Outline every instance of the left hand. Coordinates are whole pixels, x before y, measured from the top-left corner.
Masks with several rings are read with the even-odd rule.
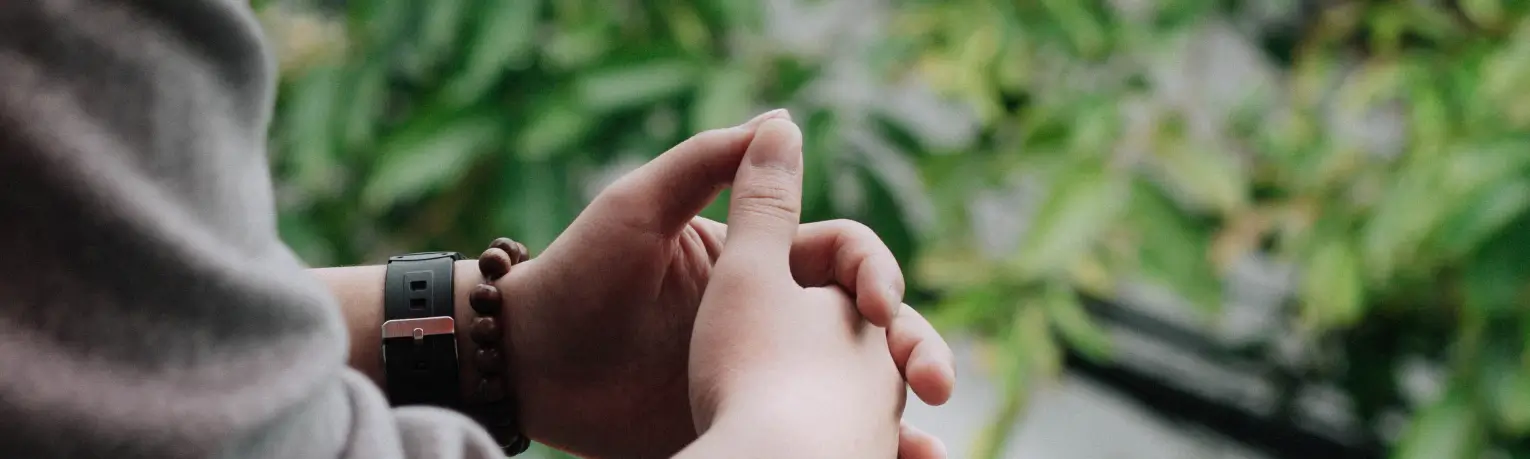
[[[498,281],[508,307],[510,355],[524,430],[534,439],[580,455],[600,457],[651,457],[671,455],[696,438],[688,402],[687,362],[694,318],[726,236],[726,225],[696,216],[734,177],[748,148],[790,149],[800,156],[801,138],[794,125],[766,120],[790,118],[777,110],[740,126],[703,132],[677,146],[605,189],[540,257],[519,265]],[[891,252],[869,228],[849,220],[801,224],[789,254],[791,275],[804,288],[836,284],[855,296],[858,311],[872,323],[887,328],[887,342],[895,364],[918,397],[930,404],[942,404],[948,399],[955,382],[951,350],[925,319],[901,302],[905,280]],[[909,458],[939,457],[943,448],[935,437],[904,427],[899,456]]]

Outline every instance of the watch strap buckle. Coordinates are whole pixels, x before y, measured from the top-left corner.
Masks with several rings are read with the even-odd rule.
[[[385,321],[381,327],[382,339],[403,338],[412,338],[417,342],[423,341],[426,336],[439,335],[455,335],[455,320],[449,316],[436,316],[434,317],[399,319]]]

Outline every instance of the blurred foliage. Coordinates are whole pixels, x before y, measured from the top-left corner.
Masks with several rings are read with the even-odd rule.
[[[261,14],[277,43],[284,76],[271,140],[283,237],[312,264],[358,263],[414,249],[474,250],[495,235],[511,235],[538,249],[552,240],[605,181],[700,130],[734,124],[775,105],[790,107],[807,135],[806,219],[854,218],[875,227],[914,274],[910,289],[942,298],[933,319],[986,339],[1008,396],[979,453],[996,457],[1033,384],[1058,372],[1064,348],[1094,359],[1111,359],[1113,343],[1081,306],[1087,298],[1118,299],[1126,285],[1148,285],[1174,294],[1211,323],[1220,318],[1225,288],[1239,265],[1254,257],[1294,267],[1301,281],[1287,294],[1285,326],[1268,330],[1251,348],[1295,376],[1344,388],[1355,416],[1405,458],[1475,457],[1488,450],[1530,455],[1530,356],[1524,345],[1530,330],[1530,151],[1530,2],[1512,0],[1408,1],[983,0],[894,2],[894,21],[873,62],[890,79],[916,78],[970,108],[982,128],[976,138],[959,146],[926,141],[895,115],[851,112],[820,100],[809,89],[823,78],[823,56],[798,54],[764,38],[764,12],[759,1],[354,0],[341,3],[272,2]],[[1252,44],[1253,58],[1232,74],[1195,74],[1207,45],[1227,39]],[[1418,359],[1440,366],[1448,384],[1436,394],[1411,398],[1401,384],[1404,365]],[[900,151],[875,157],[845,139],[864,126]],[[979,203],[1023,220],[1018,235],[992,231]],[[911,194],[937,203],[934,229],[915,224]],[[1277,339],[1299,336],[1308,358],[1282,359],[1274,353]],[[905,183],[886,171],[886,161],[917,169],[920,183]],[[1394,438],[1384,424],[1390,412],[1412,419]]]
[[[936,196],[970,196],[977,189],[1018,189],[1035,201],[1019,242],[1002,251],[975,236],[960,200],[921,261],[922,280],[949,298],[941,317],[994,336],[1011,386],[1056,368],[1057,347],[1030,334],[1049,332],[1086,356],[1108,358],[1110,340],[1081,311],[1075,293],[1116,299],[1123,284],[1156,284],[1217,318],[1224,283],[1238,264],[1256,255],[1296,267],[1301,280],[1288,299],[1289,325],[1267,331],[1266,346],[1294,333],[1318,357],[1282,363],[1294,375],[1343,387],[1364,427],[1387,439],[1382,414],[1397,411],[1413,419],[1394,444],[1397,458],[1477,457],[1490,449],[1524,456],[1530,427],[1530,356],[1524,345],[1530,330],[1530,214],[1530,5],[1521,1],[1086,1],[903,2],[892,70],[912,72],[974,108],[985,128],[974,145],[927,158],[920,166]],[[1442,393],[1414,401],[1399,388],[1403,363],[1415,357],[1442,365],[1447,383]],[[1222,73],[1194,74],[1195,66],[1218,68],[1204,52],[1217,41],[1250,42],[1256,59],[1221,66]],[[990,435],[984,444],[989,458],[999,452],[1004,435]],[[1021,410],[1004,410],[998,426],[1013,422]],[[1006,406],[1022,404],[1024,390],[1015,388]]]
[[[359,0],[337,5],[277,1],[262,8],[262,19],[275,38],[283,76],[271,140],[283,237],[309,262],[318,265],[381,260],[390,253],[425,248],[473,251],[495,235],[510,235],[536,249],[547,246],[606,182],[701,130],[731,126],[775,106],[788,106],[804,129],[810,171],[805,178],[804,219],[857,218],[879,227],[902,260],[911,256],[915,238],[896,206],[886,204],[892,184],[856,156],[841,154],[837,112],[801,94],[820,74],[819,62],[783,50],[760,38],[763,13],[758,2],[657,0],[640,2],[503,0],[444,0],[425,2]],[[862,199],[848,201],[830,189],[854,188]],[[703,214],[721,220],[726,207],[714,205]]]

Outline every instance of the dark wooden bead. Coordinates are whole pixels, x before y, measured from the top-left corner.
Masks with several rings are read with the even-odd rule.
[[[498,344],[502,338],[501,330],[495,318],[489,317],[478,317],[473,320],[470,331],[470,335],[473,341],[481,346],[493,346]]]
[[[475,354],[475,360],[476,368],[480,375],[491,376],[496,376],[502,374],[505,368],[506,363],[498,348],[492,347],[479,347]]]
[[[481,402],[497,402],[505,399],[505,389],[503,379],[496,377],[484,377],[479,380],[477,388],[475,390],[475,398]]]
[[[518,264],[529,259],[530,255],[529,250],[524,244],[505,237],[500,237],[491,242],[490,247],[501,249],[509,255],[513,263]]]
[[[505,275],[509,270],[513,263],[511,258],[505,251],[498,248],[489,248],[482,253],[478,260],[479,268],[482,274],[486,279],[495,280]]]
[[[493,428],[499,428],[490,432],[496,439],[520,436],[514,429],[505,429],[516,427],[516,420],[514,414],[514,405],[510,403],[509,397],[506,398],[498,401],[481,401],[473,404],[470,410],[470,415],[486,426]]]
[[[514,244],[513,250],[508,252],[512,257],[513,261],[518,264],[527,261],[531,255],[528,248],[523,244],[517,241]]]
[[[497,317],[502,309],[503,305],[503,299],[501,293],[495,286],[488,284],[476,284],[470,292],[469,299],[471,307],[479,314],[483,316]]]

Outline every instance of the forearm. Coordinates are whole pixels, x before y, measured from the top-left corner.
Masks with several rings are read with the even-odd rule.
[[[349,332],[350,351],[347,364],[367,376],[387,392],[381,349],[381,327],[384,321],[383,302],[383,291],[386,266],[380,265],[309,269],[309,272],[322,281],[337,298]],[[474,314],[468,302],[468,294],[473,286],[482,280],[477,263],[473,259],[456,262],[453,271],[454,316],[459,356],[471,356],[477,348],[469,337],[469,327]],[[472,387],[467,383],[478,380],[468,359],[459,358],[464,397],[470,396]]]

